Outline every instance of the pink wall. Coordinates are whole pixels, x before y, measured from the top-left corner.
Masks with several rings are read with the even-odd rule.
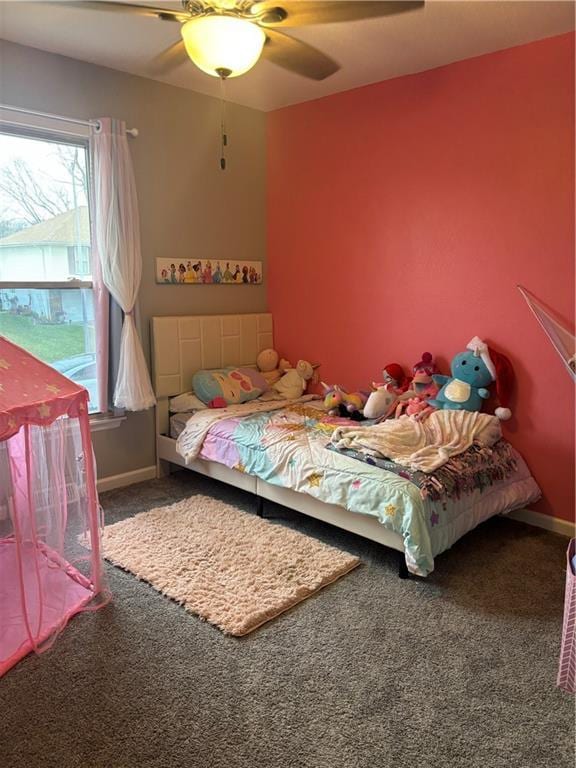
[[[276,345],[283,356],[321,361],[321,378],[353,387],[366,387],[388,361],[411,366],[425,349],[435,353],[444,365],[477,334],[511,357],[519,380],[513,418],[505,432],[526,458],[545,495],[537,510],[571,520],[574,508],[574,384],[514,286],[521,282],[573,327],[574,271],[574,34],[568,34],[272,112],[268,124],[268,223],[269,305],[275,320]]]

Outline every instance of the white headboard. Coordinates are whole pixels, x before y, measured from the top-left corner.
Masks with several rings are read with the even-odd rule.
[[[190,390],[193,375],[198,370],[240,365],[255,365],[258,352],[273,346],[273,326],[271,313],[257,314],[154,317],[151,322],[152,360],[154,389],[159,400]]]

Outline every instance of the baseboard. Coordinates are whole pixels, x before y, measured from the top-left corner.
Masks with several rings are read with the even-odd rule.
[[[573,522],[543,514],[529,509],[523,509],[510,512],[507,517],[563,535],[572,539],[575,535],[575,523]]]
[[[130,485],[152,479],[156,478],[156,465],[146,467],[120,474],[105,477],[97,479],[97,488],[99,493]]]

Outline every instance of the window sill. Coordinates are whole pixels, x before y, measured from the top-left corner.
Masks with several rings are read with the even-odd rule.
[[[90,417],[90,426],[91,432],[103,431],[118,428],[122,422],[126,420],[126,415],[117,416],[107,413],[103,414],[96,414]]]

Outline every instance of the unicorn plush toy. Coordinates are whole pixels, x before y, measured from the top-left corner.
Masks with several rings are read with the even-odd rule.
[[[349,393],[342,387],[338,385],[330,386],[321,381],[321,386],[325,395],[324,400],[324,404],[328,411],[329,415],[347,415],[362,414],[363,410],[369,396],[362,392],[355,392]]]

